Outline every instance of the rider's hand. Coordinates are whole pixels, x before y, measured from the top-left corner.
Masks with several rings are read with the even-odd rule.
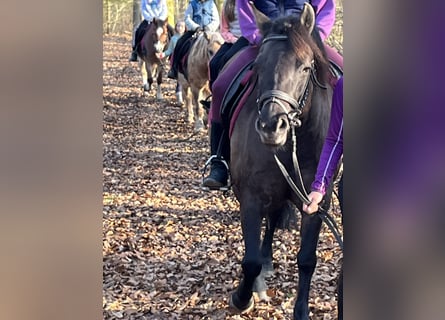
[[[312,191],[308,196],[308,197],[311,202],[309,205],[303,204],[303,211],[304,211],[309,214],[312,214],[318,211],[318,206],[320,202],[321,202],[323,198],[323,194],[319,192],[315,191]]]

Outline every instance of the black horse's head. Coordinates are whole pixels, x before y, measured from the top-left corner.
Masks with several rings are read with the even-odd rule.
[[[293,126],[298,127],[303,125],[311,107],[311,99],[315,85],[320,83],[317,77],[326,71],[326,60],[319,41],[315,41],[313,34],[315,19],[314,11],[310,5],[306,4],[300,17],[292,16],[282,17],[272,21],[256,11],[257,22],[263,36],[263,40],[255,63],[255,67],[258,77],[257,87],[258,91],[258,117],[256,123],[256,130],[264,144],[274,147],[283,146],[287,140],[289,129]]]

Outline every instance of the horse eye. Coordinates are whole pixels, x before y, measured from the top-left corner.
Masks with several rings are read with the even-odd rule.
[[[213,56],[213,50],[208,50],[209,55],[212,56]]]
[[[304,67],[303,70],[304,73],[306,73],[310,72],[311,68],[312,67]]]

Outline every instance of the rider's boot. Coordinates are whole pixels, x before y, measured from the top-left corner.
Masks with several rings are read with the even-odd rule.
[[[167,78],[173,79],[177,79],[177,73],[174,69],[173,66],[172,66],[169,71],[167,75],[169,77]]]
[[[137,54],[136,47],[133,47],[132,52],[129,59],[130,62],[136,62],[137,60]]]
[[[227,188],[228,178],[229,175],[227,166],[226,165],[229,160],[230,145],[221,123],[212,122],[211,126],[210,139],[211,154],[212,154],[210,162],[210,172],[208,176],[203,179],[203,186],[212,190],[218,190],[222,188]],[[217,151],[220,147],[220,152]],[[220,143],[222,145],[219,147]]]

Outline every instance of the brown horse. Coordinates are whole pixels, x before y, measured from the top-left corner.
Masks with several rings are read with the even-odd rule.
[[[162,52],[167,48],[169,40],[168,27],[167,21],[154,19],[147,29],[142,39],[141,44],[138,48],[137,51],[139,58],[139,65],[141,72],[143,83],[143,88],[145,92],[149,92],[153,83],[155,77],[156,78],[157,84],[157,92],[156,96],[159,101],[163,98],[161,89],[162,79],[162,75],[164,68],[164,63],[157,56],[157,54]]]
[[[219,32],[206,32],[195,33],[196,39],[189,51],[187,62],[187,75],[180,72],[178,74],[178,80],[182,86],[184,100],[187,112],[187,119],[188,123],[194,123],[195,131],[199,131],[205,128],[204,110],[198,101],[205,99],[211,94],[208,86],[209,78],[209,74],[208,65],[210,60],[224,42],[223,38]]]
[[[239,285],[230,298],[230,306],[242,313],[250,310],[254,307],[253,291],[259,292],[260,297],[267,298],[265,278],[273,269],[272,258],[272,244],[275,228],[284,214],[289,212],[289,207],[298,209],[301,213],[301,245],[297,257],[299,281],[297,299],[295,303],[293,316],[295,320],[309,320],[308,300],[311,280],[317,262],[316,249],[322,221],[318,214],[308,215],[302,211],[304,196],[300,197],[294,186],[304,195],[309,188],[314,176],[329,122],[332,89],[326,85],[328,77],[328,66],[326,56],[318,33],[314,32],[315,15],[311,5],[306,5],[300,17],[281,17],[271,21],[257,12],[257,20],[263,39],[253,69],[256,85],[247,99],[234,125],[231,140],[231,156],[230,169],[234,192],[240,204],[241,224],[245,247],[245,251],[242,266],[243,277]],[[331,191],[328,190],[323,207],[326,211],[329,207]],[[265,232],[263,238],[261,234],[262,224],[266,222]],[[288,176],[280,169],[281,165],[286,169]]]

